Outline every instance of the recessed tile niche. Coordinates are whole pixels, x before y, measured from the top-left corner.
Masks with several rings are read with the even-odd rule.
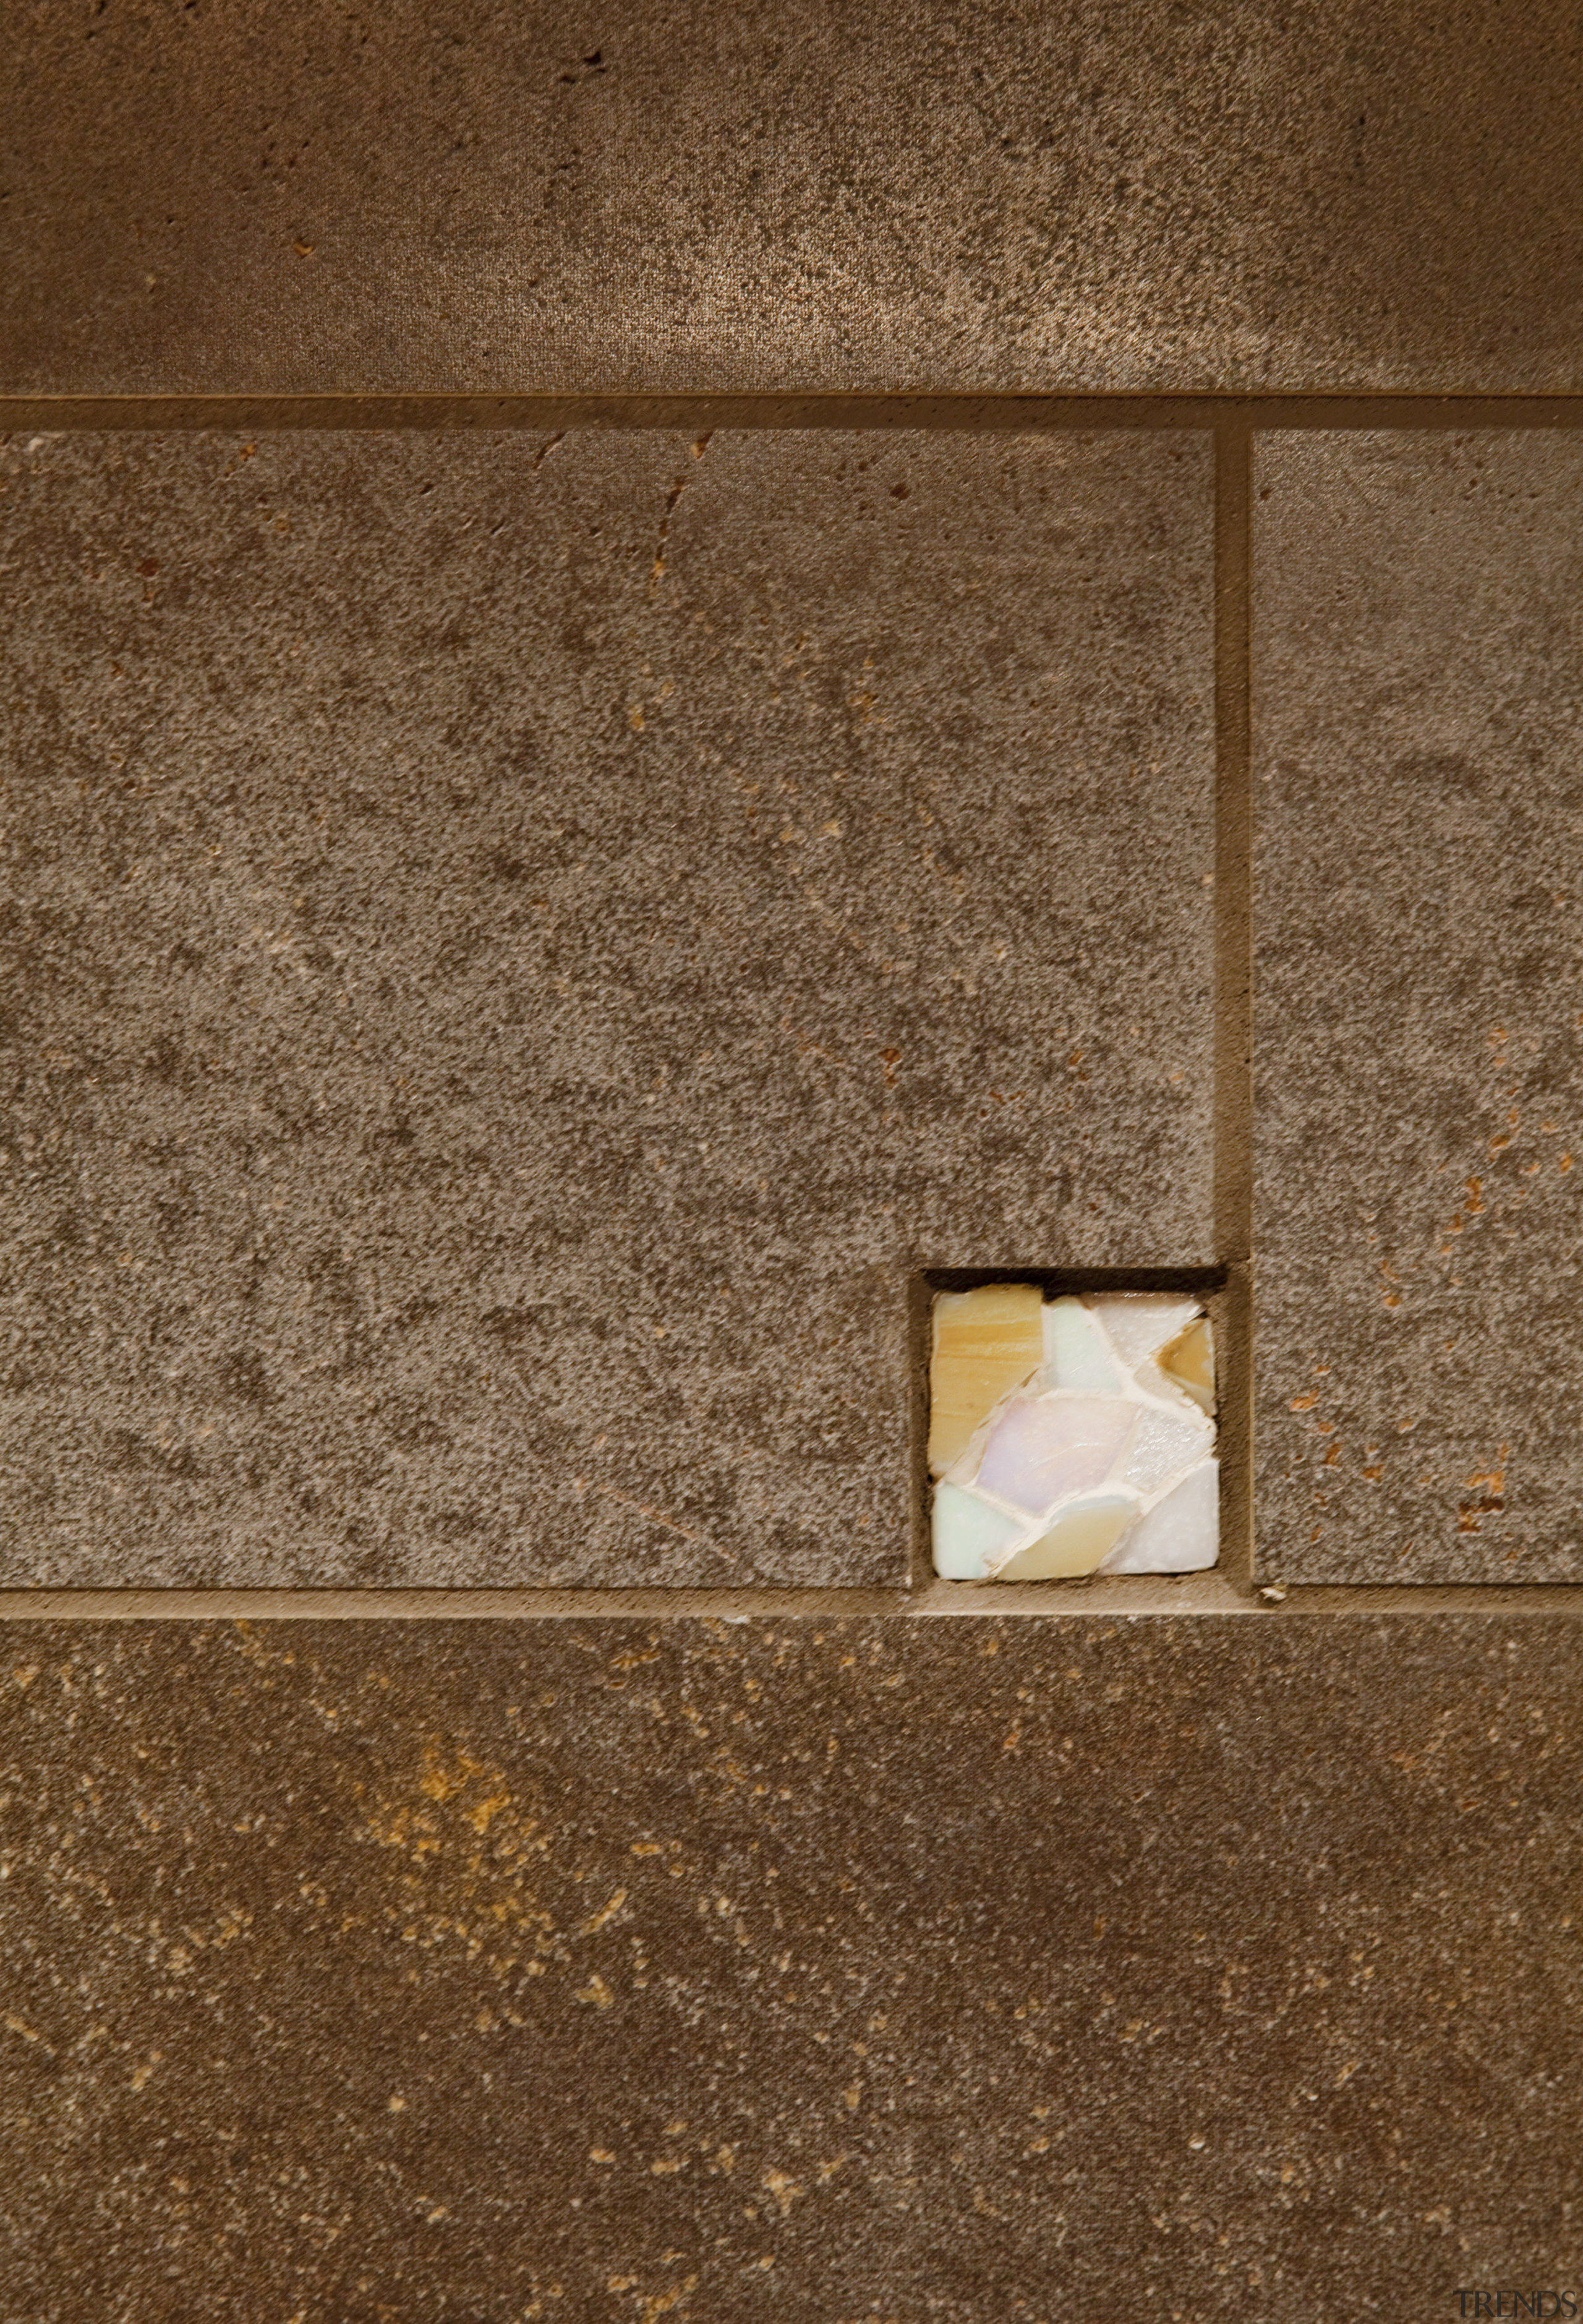
[[[1036,1284],[1006,1280],[934,1295],[930,1380],[929,1467],[933,1483],[931,1533],[934,1570],[944,1580],[1029,1582],[1122,1573],[1181,1573],[1213,1566],[1218,1555],[1218,1476],[1213,1323],[1193,1293],[1126,1292],[1049,1296]]]

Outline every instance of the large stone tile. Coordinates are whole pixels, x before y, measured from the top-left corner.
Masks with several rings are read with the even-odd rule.
[[[1265,438],[1258,454],[1256,579],[1258,1509],[1263,1565],[1294,1579],[1334,1581],[1583,1581],[1583,1456],[1571,1416],[1583,1386],[1578,1326],[1578,1187],[1583,1154],[1578,862],[1583,803],[1578,745],[1583,543],[1583,442],[1566,435]]]
[[[155,9],[142,0],[35,2],[14,12],[7,120],[3,385],[33,391],[1072,389],[1579,387],[1583,281],[1576,189],[1583,164],[1578,14],[1552,0],[1505,11],[1472,0],[1426,13],[1403,0],[1250,0],[1233,11],[1180,7],[1171,0],[1078,0],[1058,8],[911,0],[858,12],[795,5],[499,8],[487,0],[347,14],[302,1]]]
[[[521,2318],[1045,2320],[1125,2307],[1163,2319],[1454,2315],[1458,2287],[1583,2288],[1580,1839],[1583,1635],[1571,1622],[1259,1618],[1181,1623],[170,1626],[12,1628],[3,1661],[5,2304],[9,2314],[68,2320]]]
[[[899,1582],[910,1542],[908,1277],[920,1267],[1180,1265],[1209,1259],[1210,461],[1203,438],[605,434],[40,438],[5,453],[4,582],[11,641],[9,1388],[0,1506],[5,1579],[57,1582]]]

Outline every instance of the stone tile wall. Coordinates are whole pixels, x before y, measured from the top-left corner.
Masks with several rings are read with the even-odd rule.
[[[334,12],[78,2],[20,13],[0,213],[0,590],[5,632],[0,1478],[1,2319],[810,2324],[1553,2315],[1583,2300],[1577,2061],[1580,1471],[1574,1438],[1578,1088],[1577,23],[1563,10],[1032,10]],[[921,1522],[927,1289],[1003,1268],[1084,1288],[1189,1281],[1214,1303],[1222,1358],[1225,1551],[1211,1574],[1010,1589],[927,1583]]]

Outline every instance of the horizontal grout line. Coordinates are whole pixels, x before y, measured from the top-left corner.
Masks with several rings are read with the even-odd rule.
[[[1091,1582],[1008,1586],[933,1582],[915,1591],[852,1589],[408,1590],[42,1590],[0,1591],[0,1622],[356,1620],[427,1622],[443,1620],[691,1619],[738,1624],[755,1618],[837,1619],[975,1617],[1051,1619],[1339,1615],[1549,1615],[1583,1618],[1583,1587],[1533,1585],[1290,1587],[1281,1598],[1241,1590],[1222,1572],[1180,1577],[1140,1576]]]
[[[1532,429],[1583,427],[1583,394],[1495,394],[1392,392],[941,393],[901,390],[869,393],[685,394],[327,393],[323,394],[0,395],[0,433],[146,429],[1208,429],[1230,418],[1255,429]]]

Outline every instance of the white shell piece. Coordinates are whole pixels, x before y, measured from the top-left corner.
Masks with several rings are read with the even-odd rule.
[[[1058,1394],[1035,1398],[1014,1397],[1007,1402],[985,1446],[976,1480],[985,1492],[1037,1517],[1073,1492],[1097,1486],[1105,1480],[1134,1426],[1140,1406],[1120,1397],[1078,1397]]]
[[[1154,1494],[1210,1452],[1214,1432],[1207,1420],[1195,1421],[1146,1406],[1140,1413],[1120,1471],[1121,1480],[1145,1497]],[[1187,1411],[1195,1409],[1184,1397]]]
[[[1150,1358],[1140,1363],[1133,1374],[1134,1384],[1145,1395],[1164,1404],[1189,1418],[1204,1418],[1203,1409],[1182,1384],[1171,1379]]]
[[[1040,1385],[1043,1389],[1106,1394],[1120,1393],[1125,1383],[1107,1341],[1090,1311],[1076,1297],[1065,1297],[1044,1305],[1042,1318],[1044,1361]]]
[[[1218,1462],[1208,1457],[1126,1530],[1097,1570],[1100,1573],[1186,1572],[1208,1569],[1216,1563],[1218,1553]]]
[[[1106,1294],[1094,1296],[1088,1304],[1128,1368],[1134,1369],[1168,1345],[1202,1312],[1200,1302],[1188,1296],[1162,1294]]]
[[[956,1580],[987,1579],[997,1563],[1004,1563],[1016,1543],[1027,1534],[1027,1523],[1011,1517],[974,1495],[944,1481],[935,1488],[931,1525],[933,1567],[941,1578]]]

